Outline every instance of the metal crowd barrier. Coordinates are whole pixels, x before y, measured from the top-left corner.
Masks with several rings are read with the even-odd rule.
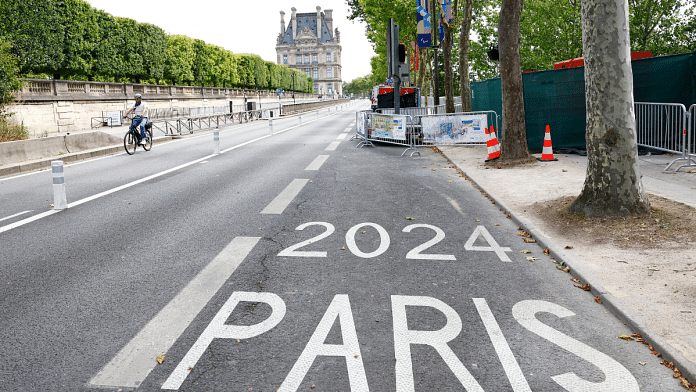
[[[484,130],[494,126],[497,136],[499,132],[498,115],[493,111],[464,112],[444,114],[421,114],[437,112],[428,108],[405,108],[402,114],[396,115],[384,109],[380,113],[369,110],[356,112],[356,133],[350,140],[359,139],[360,143],[355,147],[374,146],[373,141],[408,146],[402,157],[408,150],[414,150],[411,156],[418,152],[416,148],[426,146],[451,145],[465,146],[470,145],[485,145],[488,141]],[[388,131],[395,126],[399,129],[398,138],[396,133]],[[402,135],[400,127],[404,127]]]
[[[674,159],[663,171],[669,170],[677,161],[686,161],[687,163],[676,168],[675,172],[684,167],[691,167],[696,166],[696,152],[694,147],[696,127],[694,123],[694,114],[696,114],[696,105],[692,105],[688,111],[683,104],[665,103],[655,103],[635,102],[636,133],[638,145],[658,150],[681,155],[681,157]]]
[[[166,135],[176,135],[181,136],[182,132],[187,131],[191,134],[197,130],[207,129],[227,124],[242,123],[262,119],[262,110],[253,110],[234,113],[225,113],[191,117],[153,121],[153,127],[161,131]]]

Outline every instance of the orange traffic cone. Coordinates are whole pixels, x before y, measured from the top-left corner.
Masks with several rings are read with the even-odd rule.
[[[488,150],[488,158],[486,161],[494,160],[500,157],[500,148],[497,139],[494,127],[492,125],[490,128],[490,132],[485,128],[485,132],[488,136],[487,146]]]
[[[552,143],[550,135],[550,129],[549,125],[546,125],[545,137],[544,140],[541,158],[538,158],[539,161],[558,161],[553,157]]]

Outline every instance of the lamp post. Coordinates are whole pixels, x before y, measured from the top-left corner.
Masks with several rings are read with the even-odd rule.
[[[294,105],[296,103],[295,100],[295,72],[292,72],[292,93],[293,101]]]

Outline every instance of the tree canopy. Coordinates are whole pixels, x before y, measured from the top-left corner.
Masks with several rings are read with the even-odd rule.
[[[13,101],[14,97],[13,93],[21,87],[21,82],[17,77],[18,71],[17,60],[10,52],[11,47],[9,43],[0,38],[0,117],[4,115],[4,107]]]
[[[230,87],[291,90],[309,92],[313,90],[313,81],[302,72],[292,71],[285,66],[265,61],[259,56],[251,54],[238,54],[200,40],[181,35],[168,35],[160,27],[126,18],[116,17],[91,7],[85,0],[1,0],[0,5],[0,38],[9,43],[9,52],[16,61],[19,75],[25,77],[51,77],[55,79],[194,85],[209,87]]]
[[[520,23],[520,56],[523,71],[552,69],[555,62],[583,57],[580,0],[525,0]],[[650,51],[656,56],[690,52],[696,48],[696,0],[629,0],[629,11],[631,51]],[[384,0],[346,0],[352,14],[348,17],[366,22],[368,26],[367,36],[379,58],[371,61],[373,82],[383,82],[386,74],[386,30],[389,18],[393,17],[400,28],[401,40],[405,42],[415,41],[415,5],[413,0],[391,0],[388,7]],[[498,63],[489,59],[486,53],[492,48],[498,46],[498,25],[502,0],[478,0],[473,2],[472,17],[472,38],[469,49],[470,75],[474,80],[483,80],[500,76]],[[453,50],[458,50],[460,31],[454,31]],[[454,71],[458,74],[458,65],[454,63]],[[427,73],[433,74],[430,68]]]

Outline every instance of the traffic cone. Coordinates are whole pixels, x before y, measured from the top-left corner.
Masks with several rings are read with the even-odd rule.
[[[554,158],[552,148],[552,143],[550,135],[550,129],[549,125],[546,125],[545,137],[544,140],[541,158],[536,158],[540,161],[558,161]]]
[[[490,128],[490,132],[485,128],[485,132],[488,136],[487,146],[488,150],[488,158],[485,162],[500,158],[500,148],[497,139],[494,127],[492,125]]]

